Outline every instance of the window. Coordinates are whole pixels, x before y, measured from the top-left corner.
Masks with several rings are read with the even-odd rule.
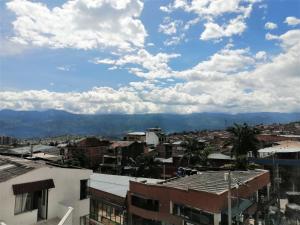
[[[89,223],[89,216],[88,215],[80,217],[80,225],[88,225]]]
[[[185,205],[178,204],[174,204],[173,207],[173,214],[184,218],[188,221],[191,222],[196,222],[197,224],[206,225],[213,224],[214,218],[212,214],[196,209],[189,207]]]
[[[88,180],[80,180],[80,200],[85,199],[87,198],[88,194],[88,185],[87,187]]]
[[[124,223],[124,214],[123,209],[121,206],[113,205],[100,199],[91,199],[90,216],[91,219],[101,222],[104,224],[108,224],[121,225]]]
[[[143,198],[133,195],[131,197],[131,202],[134,206],[148,210],[155,211],[159,211],[159,201],[157,200]]]
[[[15,208],[14,212],[15,214],[19,214],[25,212],[30,211],[36,208],[34,206],[33,195],[34,197],[33,193],[22,193],[24,194],[20,194],[16,195],[15,200]]]

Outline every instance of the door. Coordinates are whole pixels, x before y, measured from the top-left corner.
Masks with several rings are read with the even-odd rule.
[[[40,194],[38,200],[38,216],[39,220],[43,220],[47,219],[47,214],[48,198],[48,191],[49,190],[45,189],[41,191],[40,190]]]

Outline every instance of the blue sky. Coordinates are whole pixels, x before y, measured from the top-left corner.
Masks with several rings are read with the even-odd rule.
[[[43,0],[13,0],[0,2],[1,37],[0,58],[0,109],[8,108],[19,110],[40,110],[52,108],[65,110],[76,113],[159,113],[163,112],[188,113],[208,111],[229,113],[267,111],[293,112],[300,110],[300,97],[295,93],[300,92],[300,52],[300,0],[176,0],[165,1],[115,0]]]

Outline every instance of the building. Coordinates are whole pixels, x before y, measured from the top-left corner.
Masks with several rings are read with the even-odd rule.
[[[6,136],[0,136],[0,145],[12,145],[17,144],[17,139],[12,137]]]
[[[166,137],[164,133],[163,133],[161,128],[148,128],[146,132],[146,141],[147,145],[150,145],[155,147],[160,143],[164,143],[166,141]]]
[[[208,171],[193,175],[177,178],[173,178],[162,182],[154,183],[131,181],[127,198],[128,200],[128,206],[129,224],[136,225],[148,224],[149,225],[184,225],[212,225],[226,224],[228,211],[227,207],[228,197],[228,182],[226,178],[227,171]],[[231,187],[232,199],[232,216],[233,220],[240,219],[240,214],[243,214],[245,220],[256,212],[260,193],[264,191],[268,192],[270,184],[269,172],[264,170],[253,170],[249,171],[231,171],[232,183]]]
[[[281,194],[281,198],[285,198],[286,193],[287,191],[300,190],[300,142],[296,141],[283,141],[277,142],[274,146],[258,150],[258,158],[252,158],[249,160],[257,164],[263,165],[264,168],[270,170],[272,176],[272,180],[275,186]]]
[[[109,175],[105,174],[93,173],[90,178],[90,184],[89,189],[91,201],[90,214],[90,225],[99,224],[109,225],[113,224],[116,225],[120,225],[127,224],[127,206],[126,201],[127,197],[127,193],[129,190],[129,183],[131,180],[141,182],[156,183],[162,180],[160,180],[145,178],[138,178],[125,176]]]
[[[88,219],[90,201],[87,195],[87,187],[88,181],[91,171],[86,169],[64,168],[48,164],[42,161],[33,161],[20,158],[5,156],[0,156],[0,220],[9,225],[36,225],[41,223],[45,225],[56,224],[60,222],[64,225],[87,225]]]
[[[146,147],[144,142],[130,141],[113,141],[109,147],[107,154],[103,155],[102,162],[100,165],[101,171],[102,172],[116,174],[121,174],[124,167],[130,164],[134,163],[136,158],[144,153]]]
[[[128,132],[124,139],[127,141],[136,141],[145,142],[146,140],[146,133],[144,132],[130,132],[129,134]]]
[[[85,159],[87,165],[80,165],[86,167],[93,169],[97,169],[102,161],[104,155],[108,153],[108,150],[111,144],[110,141],[106,140],[99,140],[98,138],[92,137],[88,137],[81,140],[76,143],[69,146],[68,147],[68,157],[71,159],[78,158],[78,156]]]

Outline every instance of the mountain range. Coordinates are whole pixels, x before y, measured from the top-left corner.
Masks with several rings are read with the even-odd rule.
[[[112,137],[120,137],[126,133],[132,131],[143,131],[151,127],[161,127],[166,133],[209,129],[207,130],[223,129],[235,123],[247,123],[251,125],[259,124],[286,123],[296,121],[300,121],[300,113],[277,113],[269,112],[247,113],[230,114],[222,113],[208,113],[178,114],[99,114],[95,115],[75,114],[64,111],[57,110],[35,111],[26,111],[0,110],[0,135],[14,136],[20,138],[46,137],[64,135],[98,135]]]

